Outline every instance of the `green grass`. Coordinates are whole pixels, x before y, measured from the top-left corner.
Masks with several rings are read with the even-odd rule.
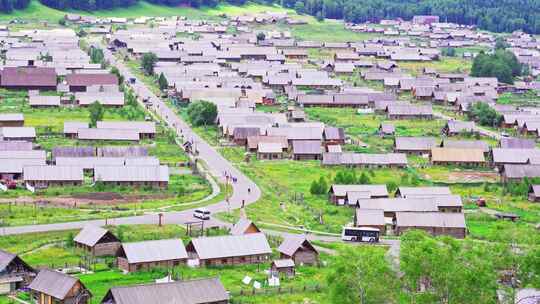
[[[423,68],[434,68],[437,72],[444,73],[468,73],[472,66],[472,60],[459,57],[446,57],[442,56],[440,60],[425,62],[399,62],[399,67],[405,70],[410,72],[414,75],[420,75]]]

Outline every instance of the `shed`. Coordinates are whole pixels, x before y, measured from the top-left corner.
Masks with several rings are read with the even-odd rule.
[[[2,127],[0,130],[0,140],[7,141],[34,141],[36,137],[35,127]]]
[[[292,259],[296,265],[314,265],[318,264],[319,260],[319,253],[312,244],[308,241],[304,235],[288,235],[285,239],[280,245],[277,250],[280,254],[281,259]]]
[[[90,253],[94,256],[115,256],[117,252],[121,245],[120,240],[113,234],[107,230],[97,226],[93,226],[89,225],[84,227],[77,235],[74,240],[76,247],[80,248]]]
[[[56,96],[52,95],[53,96],[41,95],[30,95],[29,98],[29,105],[32,107],[56,107],[60,106],[60,96]]]
[[[385,198],[389,196],[386,185],[343,185],[335,184],[330,187],[329,193],[329,201],[335,204],[342,205],[347,204],[356,205],[356,201],[352,202],[347,202],[348,193],[354,192],[355,193],[365,193],[368,198]]]
[[[79,129],[88,129],[90,125],[86,122],[66,121],[64,123],[64,127],[63,132],[65,136],[71,138],[75,138],[78,134]]]
[[[0,113],[0,127],[22,127],[24,124],[24,115],[21,113]]]
[[[431,152],[431,149],[437,146],[437,139],[433,137],[396,137],[394,141],[394,151],[399,153],[416,154],[427,154]]]
[[[82,185],[84,176],[83,175],[83,167],[63,166],[52,166],[25,166],[23,169],[23,178],[26,183],[34,187],[41,188],[45,188],[49,186],[71,186]]]
[[[94,169],[94,180],[102,182],[106,184],[117,185],[140,186],[151,186],[157,188],[165,188],[168,186],[169,178],[169,170],[168,166],[162,165],[157,166],[96,166]]]
[[[287,277],[293,277],[295,274],[295,262],[291,259],[277,259],[272,262],[270,269],[272,276],[277,277],[281,275],[283,275]]]
[[[384,137],[385,136],[393,136],[395,133],[395,127],[393,124],[389,123],[381,123],[378,130],[380,136]]]
[[[529,201],[536,202],[540,202],[540,185],[530,185],[529,188],[528,197]]]
[[[395,194],[395,197],[400,198],[428,197],[439,196],[446,196],[452,194],[450,188],[445,186],[425,187],[405,187],[403,186],[398,188]]]

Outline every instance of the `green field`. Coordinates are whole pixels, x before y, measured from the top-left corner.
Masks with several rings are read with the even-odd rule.
[[[286,10],[278,6],[270,6],[251,3],[240,7],[227,4],[221,4],[214,8],[206,8],[196,9],[189,7],[180,6],[176,7],[171,7],[156,5],[143,1],[139,1],[138,3],[127,8],[118,8],[91,12],[75,11],[69,11],[68,13],[87,15],[106,18],[109,17],[132,18],[137,18],[142,16],[155,17],[183,16],[189,19],[206,20],[211,20],[218,21],[224,19],[219,15],[224,14],[233,16],[248,13],[254,14],[269,11],[287,11],[292,13],[292,10]],[[64,17],[66,12],[47,7],[36,0],[31,0],[30,4],[25,10],[16,10],[10,14],[0,14],[0,21],[7,21],[15,19],[19,19],[27,21],[41,21],[56,22]]]

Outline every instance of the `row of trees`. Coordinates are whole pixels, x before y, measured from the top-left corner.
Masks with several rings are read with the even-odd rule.
[[[497,283],[500,271],[508,271],[514,274],[522,286],[540,287],[540,275],[538,271],[540,264],[540,248],[532,247],[519,253],[514,252],[509,244],[477,243],[473,241],[461,241],[448,237],[434,238],[421,231],[411,231],[402,236],[399,263],[400,276],[388,260],[386,249],[378,247],[349,248],[340,255],[327,279],[332,303],[350,304],[385,303],[435,303],[460,304],[497,303],[497,291],[500,287]],[[513,301],[511,291],[509,297]]]
[[[383,0],[368,0],[364,1],[350,0],[281,0],[284,6],[295,9],[300,13],[304,13],[319,17],[338,19],[345,19],[346,21],[359,23],[368,21],[375,22],[384,19],[402,18],[407,20],[416,15],[439,15],[443,21],[469,25],[477,25],[479,28],[495,32],[509,32],[522,29],[532,33],[540,33],[540,2],[536,0],[510,1],[474,0],[405,0],[401,1]]]

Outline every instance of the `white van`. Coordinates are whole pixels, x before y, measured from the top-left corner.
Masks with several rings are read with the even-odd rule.
[[[198,208],[194,210],[193,216],[196,218],[203,220],[209,220],[210,218],[210,211],[205,208]]]

